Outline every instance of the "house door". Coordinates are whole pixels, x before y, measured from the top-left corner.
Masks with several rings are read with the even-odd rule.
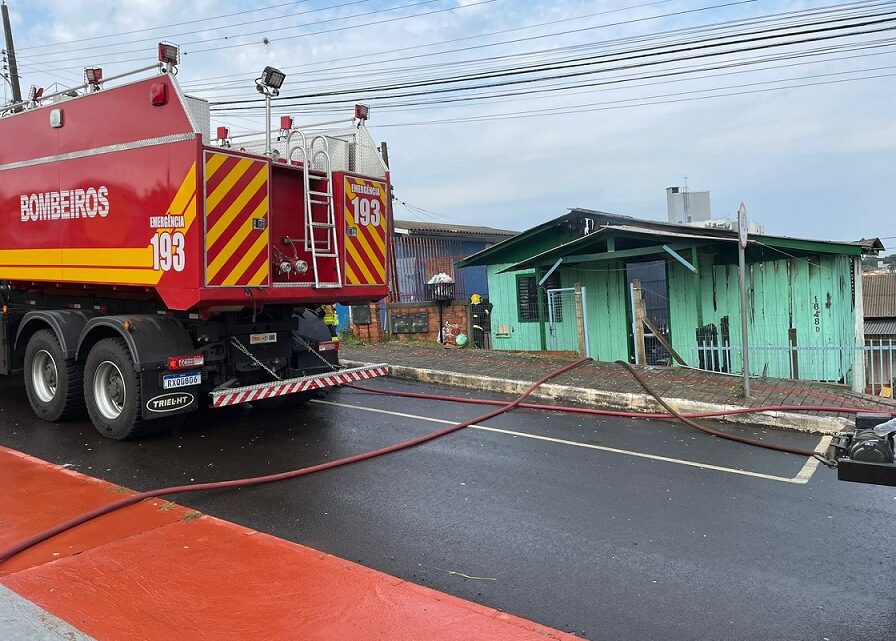
[[[574,288],[547,289],[547,300],[548,306],[547,313],[547,339],[548,349],[552,351],[578,351],[578,330],[576,316],[575,293]],[[587,299],[586,287],[582,287],[582,301],[585,330],[585,341],[586,355],[591,356],[588,342]]]
[[[671,342],[670,318],[667,281],[666,262],[662,260],[654,261],[631,262],[626,264],[626,273],[630,297],[634,295],[632,284],[637,279],[641,284],[642,295],[645,305],[647,317],[666,342]],[[672,357],[650,329],[645,326],[645,353],[646,363],[650,365],[672,365]],[[630,300],[629,311],[634,323],[633,307]]]

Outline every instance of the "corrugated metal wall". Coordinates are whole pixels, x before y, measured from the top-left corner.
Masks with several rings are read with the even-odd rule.
[[[457,270],[454,266],[455,262],[488,247],[491,243],[468,241],[412,235],[398,234],[393,241],[398,273],[399,302],[414,302],[426,300],[425,291],[425,283],[434,275],[441,272],[446,273],[456,280],[455,298],[462,301],[474,293],[478,293],[484,297],[488,297],[488,284],[485,267],[468,267]]]

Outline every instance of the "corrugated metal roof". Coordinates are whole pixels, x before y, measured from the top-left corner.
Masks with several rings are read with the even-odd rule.
[[[410,234],[453,235],[483,237],[504,239],[515,236],[520,232],[481,226],[476,226],[418,221],[403,220],[395,219],[394,224],[395,230],[404,230]]]
[[[862,281],[864,313],[865,318],[896,318],[896,274],[879,274],[877,275],[864,275]]]
[[[883,336],[896,336],[896,319],[890,320],[877,320],[871,319],[864,321],[864,332],[866,337],[871,338]]]
[[[596,231],[603,227],[613,226],[622,227],[636,227],[654,232],[682,235],[691,238],[709,238],[715,240],[737,240],[738,231],[697,227],[654,220],[640,219],[628,216],[580,208],[573,208],[566,214],[531,228],[503,241],[492,247],[485,249],[458,262],[458,266],[480,265],[511,262],[502,258],[501,254],[512,247],[517,248],[527,241],[543,233],[554,234],[556,230],[564,225],[569,225],[572,220],[586,218],[591,219],[597,226]],[[803,245],[800,250],[810,250],[825,253],[867,254],[875,253],[884,248],[879,239],[875,238],[856,241],[838,241],[805,239],[762,234],[764,235],[751,235],[755,241],[774,246]]]
[[[657,238],[682,238],[690,240],[710,240],[716,242],[737,242],[737,237],[719,237],[702,235],[698,232],[699,228],[688,228],[695,231],[689,234],[685,234],[669,230],[662,230],[626,225],[608,225],[600,228],[596,231],[572,241],[565,243],[501,270],[501,273],[532,267],[549,258],[553,259],[562,256],[567,256],[596,243],[605,236],[614,232],[623,232],[631,235]]]

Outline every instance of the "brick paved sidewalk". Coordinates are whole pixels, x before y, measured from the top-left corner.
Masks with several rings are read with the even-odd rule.
[[[896,401],[853,392],[844,386],[784,379],[751,379],[751,399],[747,402],[742,395],[742,382],[740,377],[681,368],[648,367],[644,369],[648,380],[660,394],[667,398],[684,399],[711,404],[734,406],[804,405],[850,407],[896,411]],[[391,365],[412,367],[531,382],[573,360],[573,356],[482,350],[449,349],[392,342],[368,346],[341,346],[342,359],[387,363]],[[611,392],[641,394],[645,391],[623,368],[612,363],[594,362],[562,375],[551,382],[562,385]],[[831,415],[827,413],[813,412],[818,415]]]

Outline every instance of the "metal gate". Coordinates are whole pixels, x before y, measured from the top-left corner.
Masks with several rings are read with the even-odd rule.
[[[548,349],[552,351],[578,351],[578,331],[577,326],[575,292],[574,288],[547,289],[548,316],[547,333]],[[586,288],[582,286],[582,308],[585,331],[585,343],[586,355],[590,357],[590,349],[588,337],[588,326]]]

